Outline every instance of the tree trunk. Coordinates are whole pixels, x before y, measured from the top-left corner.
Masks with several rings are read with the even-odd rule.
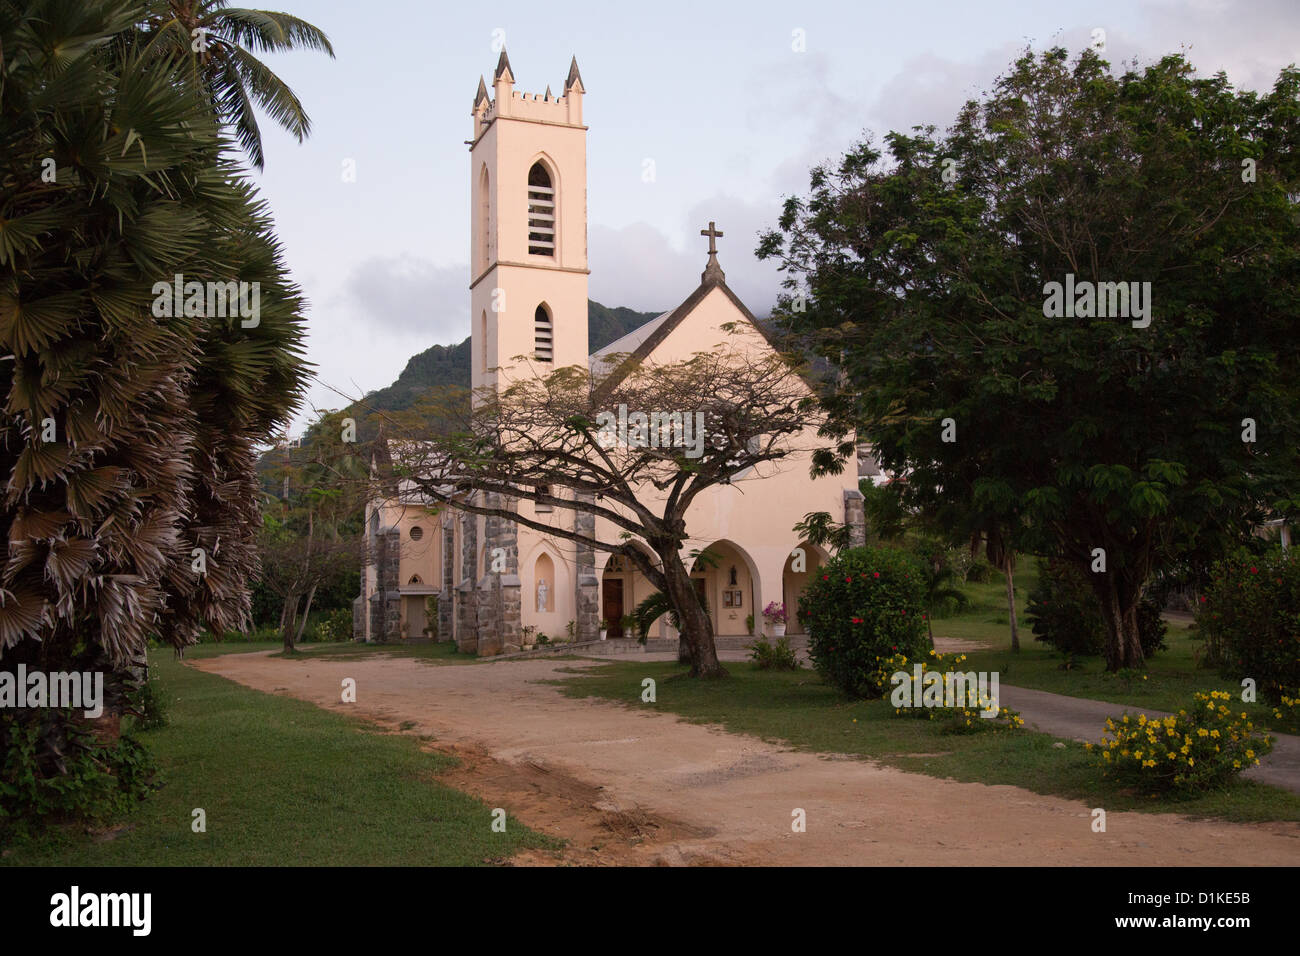
[[[296,644],[301,642],[308,622],[315,592],[318,584],[313,584],[308,593],[306,602],[306,606],[299,620],[299,624],[297,629]]]
[[[282,623],[281,627],[283,647],[284,652],[293,652],[295,648],[294,638],[298,607],[300,600],[300,596],[297,592],[286,597],[285,612],[282,616]]]
[[[1108,671],[1144,667],[1144,659],[1137,622],[1137,605],[1140,599],[1141,588],[1128,585],[1118,580],[1114,573],[1092,573],[1093,587],[1098,598],[1107,631],[1105,653]]]
[[[681,640],[686,644],[690,656],[691,676],[712,678],[726,676],[727,672],[718,661],[710,617],[705,611],[696,593],[689,573],[677,552],[673,551],[660,557],[667,585],[667,594],[677,613],[681,628]],[[679,643],[679,660],[681,647]]]
[[[1019,652],[1020,648],[1014,590],[1014,580],[1015,552],[1008,551],[1005,557],[1005,571],[1011,640],[1011,649],[1015,652]]]

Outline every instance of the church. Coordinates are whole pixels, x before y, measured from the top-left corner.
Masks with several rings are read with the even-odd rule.
[[[561,366],[586,366],[596,383],[614,370],[614,356],[666,363],[687,360],[696,352],[735,347],[737,327],[745,350],[772,350],[755,317],[726,283],[715,241],[724,234],[708,224],[708,259],[699,283],[679,304],[592,355],[588,354],[587,129],[583,122],[584,85],[574,57],[560,95],[517,92],[509,59],[502,50],[490,91],[481,78],[472,108],[470,155],[471,233],[470,309],[473,389],[490,389],[517,375],[544,375]],[[630,640],[623,618],[654,591],[647,579],[625,559],[509,521],[433,505],[389,470],[388,448],[380,441],[372,460],[373,495],[367,507],[361,593],[354,603],[354,638],[361,641],[454,640],[461,651],[486,656],[513,652],[545,636],[551,641]],[[854,544],[865,538],[863,506],[856,473],[810,478],[808,456],[791,454],[762,476],[740,474],[731,484],[710,487],[693,502],[686,520],[689,553],[707,550],[714,560],[697,563],[692,574],[707,604],[716,637],[741,639],[766,633],[762,611],[771,602],[786,605],[789,635],[801,633],[795,610],[804,586],[830,556],[792,530],[809,512],[826,512],[848,525]],[[595,517],[522,500],[513,504],[541,523],[595,521]],[[656,643],[677,638],[665,615],[648,637]],[[491,554],[506,554],[504,572],[486,559]],[[682,285],[683,277],[662,276],[664,289]]]

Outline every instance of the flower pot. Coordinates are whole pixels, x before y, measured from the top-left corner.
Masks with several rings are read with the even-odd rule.
[[[607,639],[607,629],[601,628],[599,631],[599,638],[602,642]]]
[[[781,637],[785,635],[786,629],[786,623],[772,623],[773,636],[777,637]]]

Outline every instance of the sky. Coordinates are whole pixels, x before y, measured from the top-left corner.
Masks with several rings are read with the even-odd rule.
[[[930,123],[946,129],[965,100],[979,97],[1026,47],[1082,49],[1104,30],[1105,56],[1115,67],[1182,51],[1205,76],[1223,70],[1238,88],[1269,89],[1281,68],[1300,61],[1300,3],[1295,0],[972,0],[917,3],[720,0],[700,2],[444,4],[430,0],[391,0],[373,10],[355,0],[275,0],[274,5],[326,31],[336,56],[301,50],[263,58],[297,93],[312,120],[312,135],[301,144],[261,117],[267,167],[254,178],[270,206],[290,270],[308,298],[308,353],[317,375],[292,430],[299,432],[317,408],[337,408],[396,379],[410,357],[434,344],[454,344],[469,335],[470,113],[480,75],[490,84],[502,41],[508,51],[518,92],[561,94],[571,57],[576,55],[586,91],[590,297],[603,304],[658,312],[674,307],[695,290],[708,248],[699,230],[717,221],[719,257],[729,284],[756,314],[765,315],[776,300],[780,275],[753,255],[759,233],[774,226],[785,196],[807,193],[809,170],[867,138]]]

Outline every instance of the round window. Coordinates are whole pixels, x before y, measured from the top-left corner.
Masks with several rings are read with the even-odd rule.
[[[424,531],[422,527],[419,526],[415,526],[410,529],[409,536],[411,540],[418,541],[423,537]]]

